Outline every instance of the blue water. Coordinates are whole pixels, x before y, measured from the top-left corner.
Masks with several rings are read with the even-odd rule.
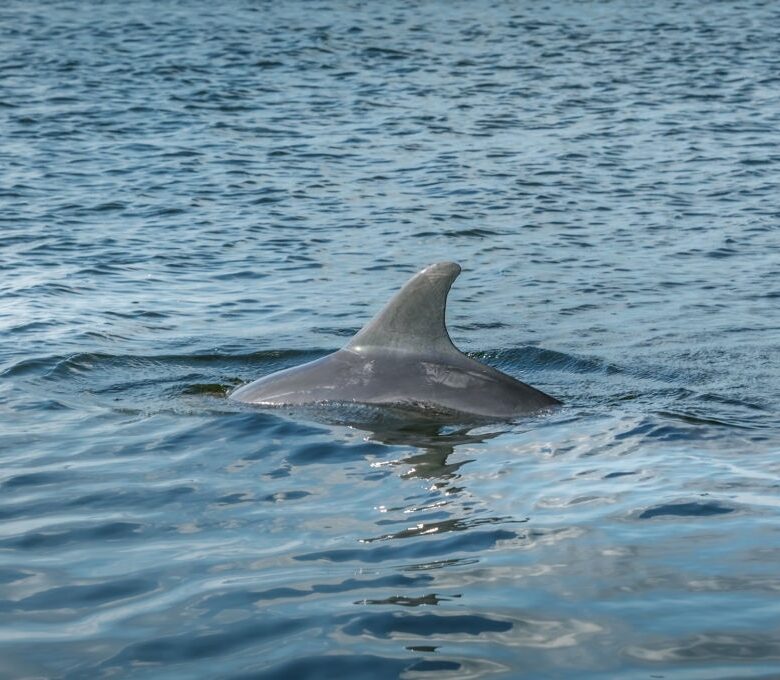
[[[780,678],[780,208],[780,6],[773,2],[335,2],[45,2],[8,0],[0,15],[0,678]],[[338,349],[421,265],[455,259],[465,268],[449,299],[450,335],[464,351],[565,401],[555,414],[475,427],[421,425],[367,430],[243,407],[224,398],[233,386]]]

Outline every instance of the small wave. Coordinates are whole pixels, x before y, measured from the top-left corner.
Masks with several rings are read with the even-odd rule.
[[[189,385],[182,390],[180,394],[189,395],[202,395],[225,396],[241,382],[237,381],[233,384],[208,383],[202,384],[195,384]]]
[[[754,426],[743,422],[731,422],[708,416],[702,416],[691,413],[676,411],[661,410],[655,413],[660,416],[677,420],[689,424],[732,428],[739,429],[753,429]]]
[[[362,50],[363,55],[370,58],[380,58],[390,60],[402,60],[407,59],[414,55],[410,54],[412,53],[390,48],[372,47],[368,47]]]
[[[55,472],[39,472],[17,475],[7,478],[0,486],[10,488],[58,484],[71,475],[61,471]]]
[[[48,357],[40,357],[29,359],[25,359],[18,362],[0,372],[0,377],[7,378],[18,376],[22,376],[30,374],[39,373],[43,370],[49,369],[59,358],[50,356]]]
[[[34,612],[55,610],[93,608],[112,604],[156,590],[159,586],[158,581],[133,577],[82,585],[73,585],[56,587],[41,591],[15,601],[0,601],[0,611],[17,611]]]
[[[146,366],[158,367],[167,365],[174,366],[190,365],[194,366],[236,364],[260,365],[309,360],[324,353],[326,350],[267,350],[243,354],[204,353],[198,354],[127,355],[87,352],[65,355],[52,355],[19,361],[4,370],[0,376],[5,377],[19,376],[41,371],[48,377],[55,377],[107,368],[130,369]]]
[[[508,367],[544,369],[550,369],[574,373],[601,373],[610,374],[621,373],[626,370],[612,363],[593,358],[583,357],[534,346],[522,346],[522,347],[491,350],[485,350],[469,353],[473,358],[489,363],[497,368]]]
[[[88,527],[80,527],[55,531],[33,531],[0,541],[0,546],[28,550],[50,549],[70,544],[88,544],[92,542],[119,541],[142,534],[143,527],[140,523],[115,521]]]

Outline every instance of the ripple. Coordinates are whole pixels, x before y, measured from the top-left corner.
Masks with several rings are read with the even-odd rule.
[[[780,660],[780,641],[775,637],[764,634],[747,636],[743,634],[725,633],[708,633],[664,647],[659,645],[648,648],[634,647],[628,650],[630,654],[644,660],[657,662],[674,660],[691,662],[697,660],[719,661],[721,663],[731,661],[738,661]]]
[[[105,523],[95,526],[75,528],[58,531],[37,531],[29,532],[17,537],[0,540],[0,547],[33,550],[49,549],[75,543],[80,545],[85,542],[89,543],[109,541],[120,541],[131,537],[136,538],[142,531],[142,525],[138,523],[117,521]]]
[[[0,611],[42,611],[68,609],[90,608],[113,603],[117,601],[145,594],[158,588],[159,584],[153,580],[134,578],[130,578],[85,585],[74,585],[57,587],[42,591],[15,601],[0,601]]]
[[[230,680],[252,680],[268,678],[269,680],[282,677],[315,679],[320,677],[324,668],[335,676],[375,678],[388,679],[397,678],[406,671],[425,670],[424,662],[411,662],[402,659],[364,654],[330,654],[321,656],[310,656],[281,663],[265,671],[233,675]],[[459,668],[460,664],[450,664],[447,668]]]
[[[141,663],[151,664],[172,663],[223,656],[238,648],[244,647],[258,640],[268,640],[293,633],[304,628],[304,622],[273,617],[262,621],[253,620],[227,625],[221,632],[167,636],[128,645],[117,655],[103,664],[105,668],[116,668],[128,663],[132,664]]]
[[[498,542],[522,537],[514,532],[503,530],[495,530],[487,532],[470,532],[465,536],[433,541],[422,541],[400,546],[384,546],[368,549],[339,549],[296,555],[295,559],[299,561],[323,560],[331,562],[345,562],[352,561],[372,563],[384,562],[390,560],[425,558],[462,552],[481,552],[495,547]]]

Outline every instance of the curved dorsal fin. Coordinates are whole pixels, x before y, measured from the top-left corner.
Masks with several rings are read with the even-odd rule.
[[[447,296],[453,282],[461,272],[461,267],[455,262],[440,262],[427,267],[412,277],[375,317],[360,330],[345,347],[356,352],[369,348],[382,348],[426,354],[459,352],[451,342],[445,324],[445,312]]]

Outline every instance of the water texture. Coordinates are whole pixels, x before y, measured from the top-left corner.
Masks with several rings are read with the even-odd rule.
[[[780,6],[773,2],[288,2],[47,2],[8,0],[0,15],[0,678],[767,678],[780,676],[780,313]],[[224,397],[235,385],[339,348],[414,271],[441,258],[459,261],[465,268],[451,295],[448,317],[453,340],[465,351],[565,401],[555,414],[475,427],[412,424],[368,430],[240,406]]]

